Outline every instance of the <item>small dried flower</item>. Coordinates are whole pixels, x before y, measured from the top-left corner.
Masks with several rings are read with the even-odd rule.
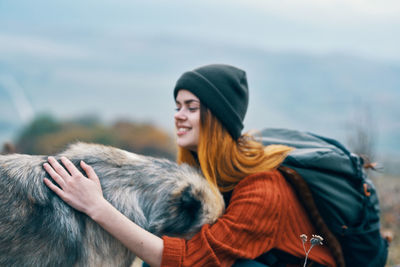
[[[303,234],[301,234],[300,237],[302,241],[303,248],[305,253],[305,258],[303,267],[305,267],[307,263],[307,260],[312,248],[316,245],[323,245],[323,242],[322,244],[323,239],[321,236],[317,235],[312,235],[312,237],[310,240],[310,245],[307,251],[306,247],[306,243],[308,238],[307,235]]]
[[[313,245],[323,245],[322,240],[323,242],[323,238],[321,236],[317,235],[312,235],[312,239],[311,237],[310,242]]]

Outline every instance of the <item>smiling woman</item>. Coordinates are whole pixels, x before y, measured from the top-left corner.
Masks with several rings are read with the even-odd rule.
[[[175,116],[175,125],[177,129],[178,153],[178,164],[187,164],[200,170],[211,188],[224,193],[224,198],[227,208],[224,214],[213,224],[204,224],[198,233],[188,240],[165,235],[160,238],[148,232],[122,215],[103,197],[96,173],[88,166],[84,165],[86,172],[90,179],[82,179],[83,174],[75,170],[73,177],[52,159],[45,166],[46,170],[61,187],[57,187],[46,179],[45,183],[70,205],[85,213],[134,253],[151,266],[260,266],[271,263],[263,255],[271,250],[278,250],[295,257],[297,262],[301,264],[304,253],[299,237],[302,234],[311,235],[315,233],[315,228],[307,216],[294,191],[277,168],[292,148],[282,145],[273,145],[265,147],[248,134],[242,134],[243,122],[248,103],[248,89],[246,73],[241,69],[228,65],[215,64],[204,66],[184,73],[178,80],[173,91],[177,108]],[[327,247],[316,247],[309,256],[310,260],[326,266],[335,266],[335,262]]]
[[[178,146],[183,147],[196,153],[199,139],[200,127],[200,100],[193,94],[189,91],[185,90],[180,90],[176,98],[177,111],[174,117],[175,119],[175,124],[177,131],[177,142]]]

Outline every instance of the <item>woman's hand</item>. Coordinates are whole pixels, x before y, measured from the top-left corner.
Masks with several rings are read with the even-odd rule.
[[[59,186],[59,188],[48,179],[44,177],[44,183],[62,199],[68,204],[74,208],[90,216],[92,215],[91,213],[95,211],[98,204],[104,200],[99,179],[92,167],[81,161],[80,164],[82,168],[86,173],[87,177],[82,174],[69,159],[62,157],[60,158],[66,169],[62,165],[58,163],[54,157],[48,157],[48,163],[44,163],[44,168]]]
[[[60,187],[58,187],[45,177],[43,182],[62,199],[72,207],[86,214],[117,239],[136,255],[152,266],[160,266],[163,252],[163,240],[140,227],[133,222],[117,210],[108,202],[103,198],[100,182],[92,167],[81,161],[80,165],[86,173],[87,178],[66,158],[62,156],[61,160],[66,169],[52,157],[48,157],[48,163],[44,163],[44,168]]]

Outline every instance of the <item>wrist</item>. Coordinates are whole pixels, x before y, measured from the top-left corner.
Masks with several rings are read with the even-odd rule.
[[[111,205],[106,199],[102,197],[99,201],[97,201],[95,205],[93,205],[87,209],[85,213],[93,220],[97,222],[101,220],[104,214],[107,214],[107,210]]]

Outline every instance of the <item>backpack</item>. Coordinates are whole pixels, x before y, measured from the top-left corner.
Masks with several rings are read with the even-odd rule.
[[[264,145],[281,144],[297,148],[287,156],[279,170],[283,175],[293,186],[311,219],[324,239],[324,243],[328,246],[339,266],[368,266],[377,267],[385,265],[388,252],[388,241],[380,236],[379,204],[376,190],[371,180],[366,175],[363,158],[350,152],[338,141],[311,133],[285,129],[268,128],[261,131],[261,141]]]

